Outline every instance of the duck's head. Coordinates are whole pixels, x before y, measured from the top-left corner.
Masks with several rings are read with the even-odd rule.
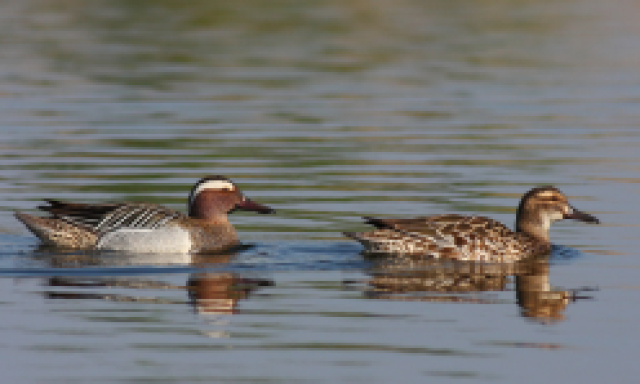
[[[199,180],[192,188],[189,196],[188,205],[189,216],[193,218],[209,219],[232,212],[237,209],[257,212],[262,214],[275,213],[273,209],[264,205],[259,204],[246,197],[232,181],[223,176],[215,175],[217,176],[207,176]]]
[[[519,205],[516,218],[516,230],[519,232],[525,232],[539,239],[549,241],[549,229],[552,223],[559,220],[568,219],[578,220],[589,223],[600,223],[597,218],[584,212],[575,209],[569,202],[568,198],[559,190],[552,186],[536,187],[526,193],[522,198]]]

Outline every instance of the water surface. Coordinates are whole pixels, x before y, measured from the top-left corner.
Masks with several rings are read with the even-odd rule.
[[[639,158],[640,36],[636,5],[629,1],[447,1],[329,1],[221,2],[28,0],[0,4],[0,138],[0,204],[1,364],[7,382],[41,383],[76,382],[406,382],[439,381],[542,382],[633,382],[640,372],[634,358],[640,351],[634,339],[638,314],[637,208]],[[148,201],[184,210],[189,187],[206,174],[227,174],[252,198],[278,209],[278,215],[233,214],[232,220],[249,249],[215,257],[159,256],[57,251],[42,247],[13,217],[14,210],[33,211],[43,198],[90,201],[117,200]],[[360,246],[341,237],[340,232],[364,229],[359,218],[364,215],[397,216],[447,212],[483,214],[512,225],[518,198],[530,187],[552,183],[569,195],[575,206],[601,218],[602,226],[564,222],[553,226],[554,251],[548,258],[511,265],[429,262],[412,269],[360,255]]]

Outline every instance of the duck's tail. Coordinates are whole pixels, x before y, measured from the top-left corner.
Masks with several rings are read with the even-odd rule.
[[[46,244],[69,248],[89,248],[97,244],[98,236],[92,232],[57,218],[43,217],[35,216],[19,212],[15,212],[14,216],[23,223],[36,236]]]

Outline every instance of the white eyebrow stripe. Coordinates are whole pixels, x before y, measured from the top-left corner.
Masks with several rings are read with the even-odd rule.
[[[546,192],[542,192],[537,196],[544,198],[548,198],[556,196],[558,196],[558,193],[553,191],[544,191]]]
[[[193,192],[191,196],[191,202],[198,194],[204,190],[209,189],[217,189],[219,190],[224,189],[232,191],[237,188],[230,182],[226,180],[209,180],[204,182],[197,186],[197,187]]]

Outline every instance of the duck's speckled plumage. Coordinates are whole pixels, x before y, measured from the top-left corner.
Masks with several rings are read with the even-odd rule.
[[[189,215],[159,205],[142,203],[123,203],[89,204],[68,203],[55,200],[46,200],[50,205],[37,207],[49,213],[49,217],[41,217],[20,213],[15,215],[30,230],[46,244],[68,248],[87,249],[101,249],[156,253],[167,252],[187,252],[192,253],[215,252],[223,250],[238,244],[236,232],[227,218],[227,214],[236,209],[253,210],[262,213],[273,213],[272,209],[253,202],[245,197],[231,181],[221,176],[208,176],[198,181],[192,189],[189,199]]]
[[[516,232],[501,223],[489,218],[480,216],[442,215],[403,219],[365,218],[365,222],[374,226],[378,229],[370,232],[348,232],[344,234],[362,243],[368,253],[423,255],[438,258],[492,262],[515,261],[525,257],[548,253],[552,247],[547,233],[552,222],[564,218],[571,218],[591,222],[597,222],[596,218],[583,213],[571,207],[566,198],[560,191],[552,187],[535,188],[524,195],[518,209]]]
[[[461,260],[492,261],[500,261],[520,258],[520,253],[547,253],[550,249],[550,245],[537,243],[527,236],[521,233],[515,233],[502,224],[489,218],[478,216],[441,215],[410,219],[385,219],[367,218],[366,222],[382,229],[371,232],[348,234],[362,243],[369,253],[387,253],[420,254],[429,255],[435,258],[448,258]]]

